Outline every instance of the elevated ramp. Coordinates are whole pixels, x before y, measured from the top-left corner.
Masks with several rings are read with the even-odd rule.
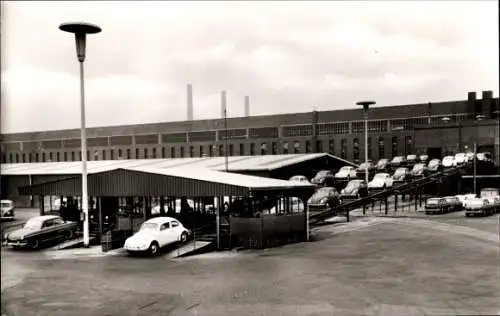
[[[62,250],[76,248],[83,247],[84,243],[83,242],[83,237],[79,237],[71,240],[69,240],[54,246],[48,249],[55,250]],[[96,238],[91,236],[89,239],[89,244],[93,244]]]
[[[193,255],[199,253],[210,250],[210,246],[213,245],[213,242],[207,241],[200,241],[191,241],[172,250],[166,253],[163,257],[167,259],[172,259],[180,257],[189,255]]]

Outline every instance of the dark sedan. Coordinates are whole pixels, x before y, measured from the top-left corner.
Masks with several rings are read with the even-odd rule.
[[[329,170],[321,170],[311,179],[311,183],[313,184],[322,185],[333,185],[334,179],[335,181],[334,174]]]
[[[10,232],[5,236],[7,246],[10,246],[16,248],[26,247],[36,249],[45,243],[66,240],[72,238],[77,228],[77,222],[65,222],[60,216],[52,215],[45,215],[43,216],[39,216],[29,219],[25,224],[23,228]]]
[[[364,178],[366,174],[367,171],[368,173],[368,175],[371,176],[374,174],[375,170],[375,166],[370,162],[364,162],[356,169],[356,173],[358,178]]]
[[[350,181],[345,188],[341,190],[341,194],[340,197],[343,198],[362,198],[367,196],[368,194],[368,188],[366,183],[364,180],[356,179]]]
[[[317,190],[311,197],[308,201],[308,207],[310,211],[322,211],[336,206],[341,203],[340,196],[338,192],[335,188],[331,187],[322,187]]]
[[[457,197],[453,196],[447,196],[449,197],[435,198],[431,198],[426,201],[425,210],[426,214],[433,214],[437,213],[442,214],[450,212],[458,211],[462,210],[463,206],[461,201]]]

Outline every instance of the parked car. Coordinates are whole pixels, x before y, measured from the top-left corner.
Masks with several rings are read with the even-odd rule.
[[[489,200],[491,203],[495,203],[496,200],[497,202],[497,198],[500,198],[500,189],[494,188],[485,188],[481,190],[480,195],[481,198],[485,198]]]
[[[474,152],[467,152],[466,154],[467,160],[468,162],[472,162],[474,159]]]
[[[485,162],[493,162],[492,157],[490,152],[479,152],[481,153],[477,153],[477,160]]]
[[[8,233],[5,237],[7,245],[16,248],[27,247],[35,249],[39,248],[43,244],[50,242],[69,240],[73,237],[77,229],[77,222],[65,221],[59,216],[55,215],[42,215],[44,216],[39,216],[29,219],[21,229],[18,229]]]
[[[390,162],[388,159],[387,159],[383,158],[378,161],[376,165],[376,170],[380,172],[388,171],[387,170],[389,166]]]
[[[427,168],[424,163],[419,163],[415,164],[410,172],[411,176],[414,178],[426,177],[428,175],[428,171]]]
[[[15,220],[15,206],[13,201],[11,200],[1,200],[0,203],[1,220]]]
[[[129,254],[148,253],[153,256],[157,254],[160,249],[165,246],[178,242],[186,242],[190,235],[190,231],[183,226],[177,219],[170,217],[156,217],[148,220],[143,223],[139,231],[130,237],[126,239],[123,247]]]
[[[333,187],[321,187],[309,198],[308,203],[308,207],[310,211],[319,211],[326,210],[333,207],[338,206],[341,202],[340,196],[337,190]]]
[[[355,168],[351,166],[344,166],[334,175],[335,179],[347,179],[356,178],[357,175],[356,172]]]
[[[462,204],[463,207],[466,208],[468,204],[468,202],[477,198],[475,194],[471,193],[467,194],[456,195],[456,196]]]
[[[469,200],[465,206],[466,211],[465,216],[477,215],[489,215],[497,213],[500,209],[500,190],[495,188],[486,188],[481,190],[480,196]]]
[[[418,162],[418,156],[413,154],[409,154],[411,155],[407,155],[406,160],[406,165],[411,167],[412,166]]]
[[[359,178],[364,178],[366,174],[367,171],[369,175],[370,176],[375,170],[375,166],[370,162],[363,162],[365,163],[361,163],[359,167],[356,170],[356,176]]]
[[[345,188],[341,190],[341,192],[340,196],[342,199],[347,198],[362,198],[367,196],[368,194],[368,189],[367,185],[364,180],[359,179],[355,179],[350,181],[349,182]]]
[[[428,164],[427,163],[429,159],[429,156],[425,154],[424,155],[420,155],[419,157],[419,161],[422,163]]]
[[[322,170],[318,172],[317,173],[311,180],[312,185],[313,184],[324,185],[328,185],[333,184],[334,180],[334,176],[331,170]]]
[[[456,167],[457,165],[455,158],[455,156],[447,156],[443,158],[442,162],[442,166],[445,168],[449,168]]]
[[[295,175],[290,178],[289,181],[300,183],[306,184],[310,184],[310,182],[306,176],[300,175]]]
[[[432,159],[429,163],[427,167],[427,170],[430,172],[436,172],[440,171],[441,167],[441,160],[439,159]]]
[[[368,189],[385,189],[393,186],[393,180],[391,176],[387,173],[379,173],[374,176],[373,180],[368,183]]]
[[[410,174],[409,169],[405,167],[401,167],[397,169],[392,177],[394,183],[398,183],[405,182],[409,181],[411,177]]]
[[[401,156],[396,156],[391,160],[390,165],[392,168],[396,168],[404,166],[406,162],[405,159],[405,157]]]
[[[437,213],[442,214],[449,212],[458,211],[462,209],[462,204],[458,198],[454,196],[450,196],[446,197],[431,198],[426,201],[425,210],[425,214],[433,214]]]
[[[462,165],[466,164],[468,160],[467,157],[466,153],[457,153],[455,156],[455,161],[457,165]]]

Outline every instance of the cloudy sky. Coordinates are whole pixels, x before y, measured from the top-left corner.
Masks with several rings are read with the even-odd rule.
[[[349,108],[360,99],[374,99],[380,106],[435,101],[465,99],[467,91],[493,90],[498,97],[499,75],[498,1],[471,1],[405,1],[257,2],[231,1],[221,2],[110,2],[100,1],[58,2],[4,1],[1,8],[2,86],[1,129],[2,133],[79,127],[79,99],[78,68],[73,37],[58,30],[59,23],[70,21],[84,21],[101,25],[103,32],[88,39],[86,67],[87,111],[87,126],[98,126],[181,120],[186,119],[186,84],[193,83],[195,119],[220,117],[220,90],[227,90],[229,116],[242,116],[244,95],[251,96],[251,114],[266,114]]]

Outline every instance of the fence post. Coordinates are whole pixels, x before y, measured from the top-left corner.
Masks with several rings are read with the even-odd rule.
[[[394,193],[397,193],[393,196],[395,197],[394,206],[394,210],[395,214],[397,212],[398,202],[398,193],[397,191]]]
[[[349,222],[350,220],[349,208],[346,208],[344,209],[346,213],[346,222]]]
[[[385,215],[389,214],[388,213],[388,199],[386,196],[384,200],[385,202]]]

